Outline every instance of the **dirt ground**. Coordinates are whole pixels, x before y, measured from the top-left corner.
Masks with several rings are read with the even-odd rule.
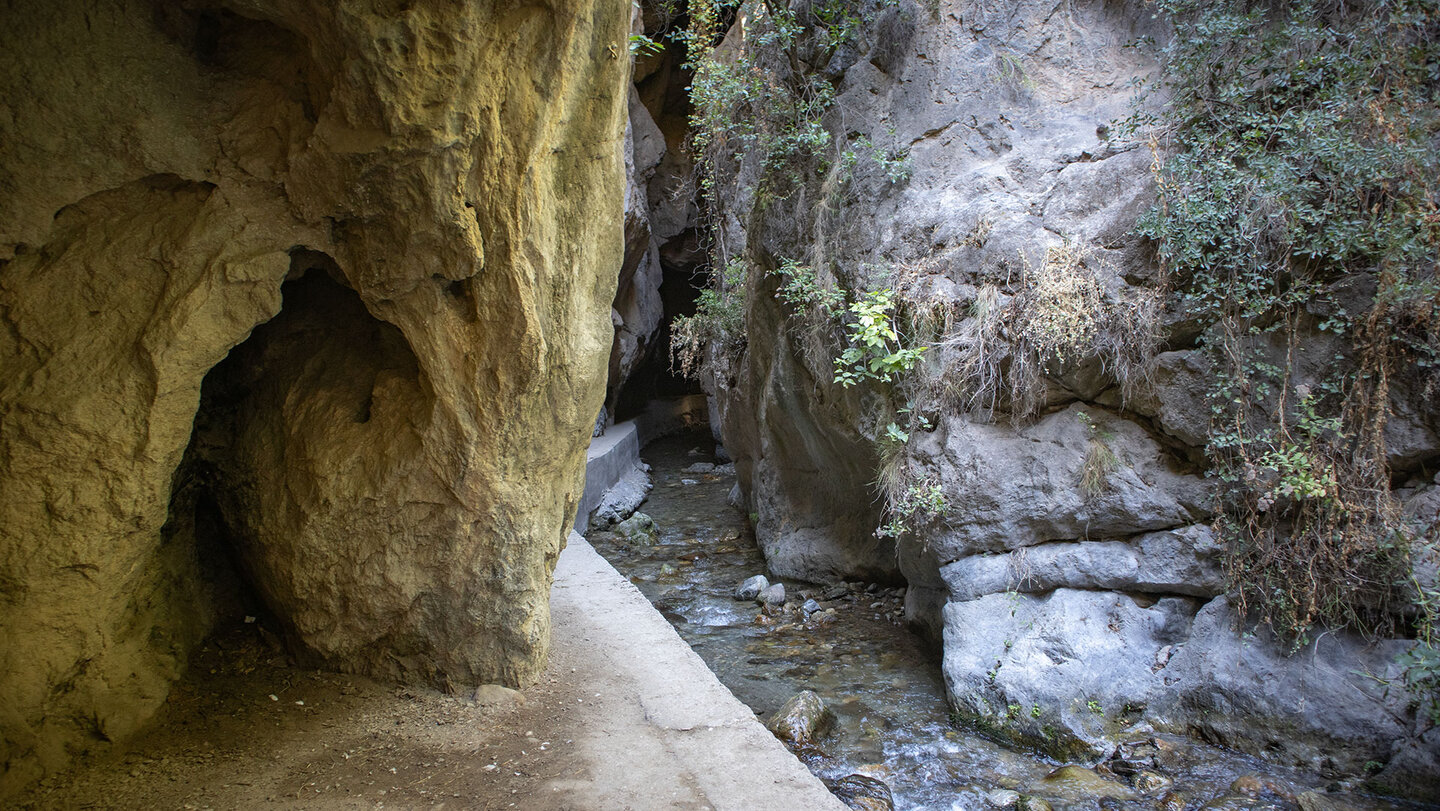
[[[205,646],[192,666],[192,675],[174,690],[164,716],[150,732],[121,747],[92,756],[66,774],[54,776],[18,804],[20,808],[336,808],[557,808],[535,794],[542,783],[585,774],[587,763],[567,736],[576,726],[595,722],[586,699],[595,697],[578,684],[559,678],[564,651],[538,685],[525,691],[523,706],[513,701],[489,706],[423,689],[387,687],[360,677],[293,669],[251,629],[235,630]]]
[[[588,810],[833,809],[845,808],[716,679],[647,601],[576,535],[558,567],[552,599],[553,637],[550,665],[538,684],[487,704],[423,689],[390,687],[356,676],[294,669],[253,624],[214,637],[192,660],[190,675],[174,689],[166,708],[149,733],[91,754],[17,799],[20,809],[339,809],[376,808]]]

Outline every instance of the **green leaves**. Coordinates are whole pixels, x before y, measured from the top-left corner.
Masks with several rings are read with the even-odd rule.
[[[869,292],[848,307],[854,318],[847,331],[848,346],[834,362],[835,366],[834,382],[848,388],[867,380],[888,384],[895,382],[898,376],[913,369],[925,351],[925,347],[905,347],[892,323],[893,299],[890,290],[878,290]]]
[[[1440,255],[1440,156],[1433,147],[1440,137],[1440,5],[1431,0],[1379,0],[1341,5],[1304,1],[1266,5],[1239,0],[1161,0],[1177,29],[1165,51],[1168,100],[1160,121],[1171,152],[1157,175],[1160,205],[1141,220],[1138,231],[1154,240],[1183,306],[1209,327],[1202,337],[1215,365],[1208,444],[1222,487],[1219,524],[1228,541],[1227,569],[1238,604],[1298,644],[1316,623],[1385,632],[1415,613],[1396,583],[1418,534],[1404,521],[1391,494],[1383,431],[1390,412],[1391,381],[1406,375],[1417,391],[1440,385],[1430,362],[1440,353],[1440,299],[1435,256]],[[1344,346],[1329,367],[1298,368],[1314,329],[1339,338]]]

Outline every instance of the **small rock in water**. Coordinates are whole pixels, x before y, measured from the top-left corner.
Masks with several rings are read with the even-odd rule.
[[[985,798],[991,806],[999,808],[1008,808],[1017,805],[1022,796],[1019,793],[1012,790],[1002,789],[998,789],[988,793]]]
[[[1238,778],[1232,782],[1229,788],[1229,793],[1234,794],[1240,794],[1254,797],[1259,795],[1264,792],[1264,785],[1259,777],[1252,775],[1247,775]]]
[[[615,531],[618,536],[629,543],[644,545],[650,545],[656,542],[656,527],[651,517],[644,513],[636,512],[629,518],[621,522],[616,526]]]
[[[706,474],[714,472],[716,465],[705,462],[697,462],[683,469],[681,473],[696,474]]]
[[[823,601],[830,601],[838,599],[849,593],[849,587],[844,583],[838,583],[826,587],[821,591],[819,599]]]
[[[808,599],[802,604],[802,609],[807,616],[821,610],[820,604],[815,599]]]
[[[888,785],[875,778],[859,774],[852,774],[837,780],[824,780],[827,789],[854,811],[893,811],[894,807],[893,795]]]
[[[686,486],[694,486],[699,484],[699,480],[688,478],[682,478],[680,484]]]
[[[1053,806],[1046,800],[1038,797],[1022,795],[1017,802],[1016,807],[1020,811],[1054,811]]]
[[[783,583],[772,583],[761,591],[757,598],[760,603],[767,606],[779,606],[784,604],[786,599],[785,590]]]
[[[717,475],[726,476],[732,476],[736,474],[736,467],[733,462],[715,466],[712,472]]]
[[[1132,792],[1123,785],[1107,780],[1091,770],[1079,766],[1067,765],[1059,768],[1048,774],[1044,781],[1048,793],[1059,791],[1076,794],[1077,799],[1098,799],[1102,798],[1127,799],[1132,798]]]
[[[747,579],[738,587],[734,593],[734,598],[738,600],[752,601],[757,599],[762,591],[769,586],[769,580],[763,575],[756,575]]]
[[[1138,791],[1148,794],[1156,794],[1167,790],[1174,784],[1171,779],[1156,772],[1147,770],[1136,773],[1131,779],[1131,783]]]
[[[781,740],[791,744],[803,745],[812,743],[832,727],[836,717],[815,692],[806,690],[795,695],[778,710],[767,723],[766,727]]]

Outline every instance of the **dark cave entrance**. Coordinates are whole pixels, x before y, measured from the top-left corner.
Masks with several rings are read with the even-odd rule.
[[[646,348],[644,358],[630,376],[608,396],[615,423],[638,417],[652,401],[704,394],[698,380],[684,377],[672,367],[670,354],[671,326],[676,318],[696,313],[698,297],[707,284],[707,272],[704,267],[691,264],[671,264],[661,260],[662,280],[659,291],[663,307],[663,317],[653,337]]]
[[[297,469],[285,462],[296,440],[287,430],[298,414],[314,408],[333,421],[366,424],[374,417],[376,382],[382,376],[408,381],[418,395],[425,396],[417,359],[399,329],[372,316],[332,258],[320,251],[293,249],[279,313],[261,325],[205,375],[189,444],[173,478],[169,516],[162,532],[167,543],[186,543],[193,548],[201,581],[200,602],[209,615],[212,634],[251,624],[272,644],[284,639],[293,654],[302,652],[275,584],[275,559],[268,560],[257,526],[264,522],[267,504],[273,514],[275,501],[261,495],[296,485]]]

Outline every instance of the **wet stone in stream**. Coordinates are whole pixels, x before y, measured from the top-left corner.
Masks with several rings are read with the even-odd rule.
[[[903,624],[903,587],[897,584],[812,584],[784,580],[785,602],[763,609],[752,596],[737,600],[737,587],[766,569],[745,515],[726,499],[735,484],[733,465],[717,465],[709,433],[687,433],[651,442],[641,454],[653,466],[654,488],[642,509],[655,523],[654,545],[630,544],[611,532],[595,531],[589,536],[596,549],[643,592],[734,694],[767,721],[796,693],[813,690],[835,716],[831,729],[795,753],[831,786],[871,786],[864,779],[879,781],[893,793],[893,807],[905,811],[966,811],[1001,807],[1079,809],[1305,808],[1422,808],[1354,793],[1349,786],[1331,786],[1317,776],[1293,772],[1198,742],[1137,726],[1115,760],[1090,768],[1052,762],[1029,753],[1013,751],[950,723],[938,655]],[[1266,789],[1257,797],[1239,793],[1232,784],[1247,777]]]

